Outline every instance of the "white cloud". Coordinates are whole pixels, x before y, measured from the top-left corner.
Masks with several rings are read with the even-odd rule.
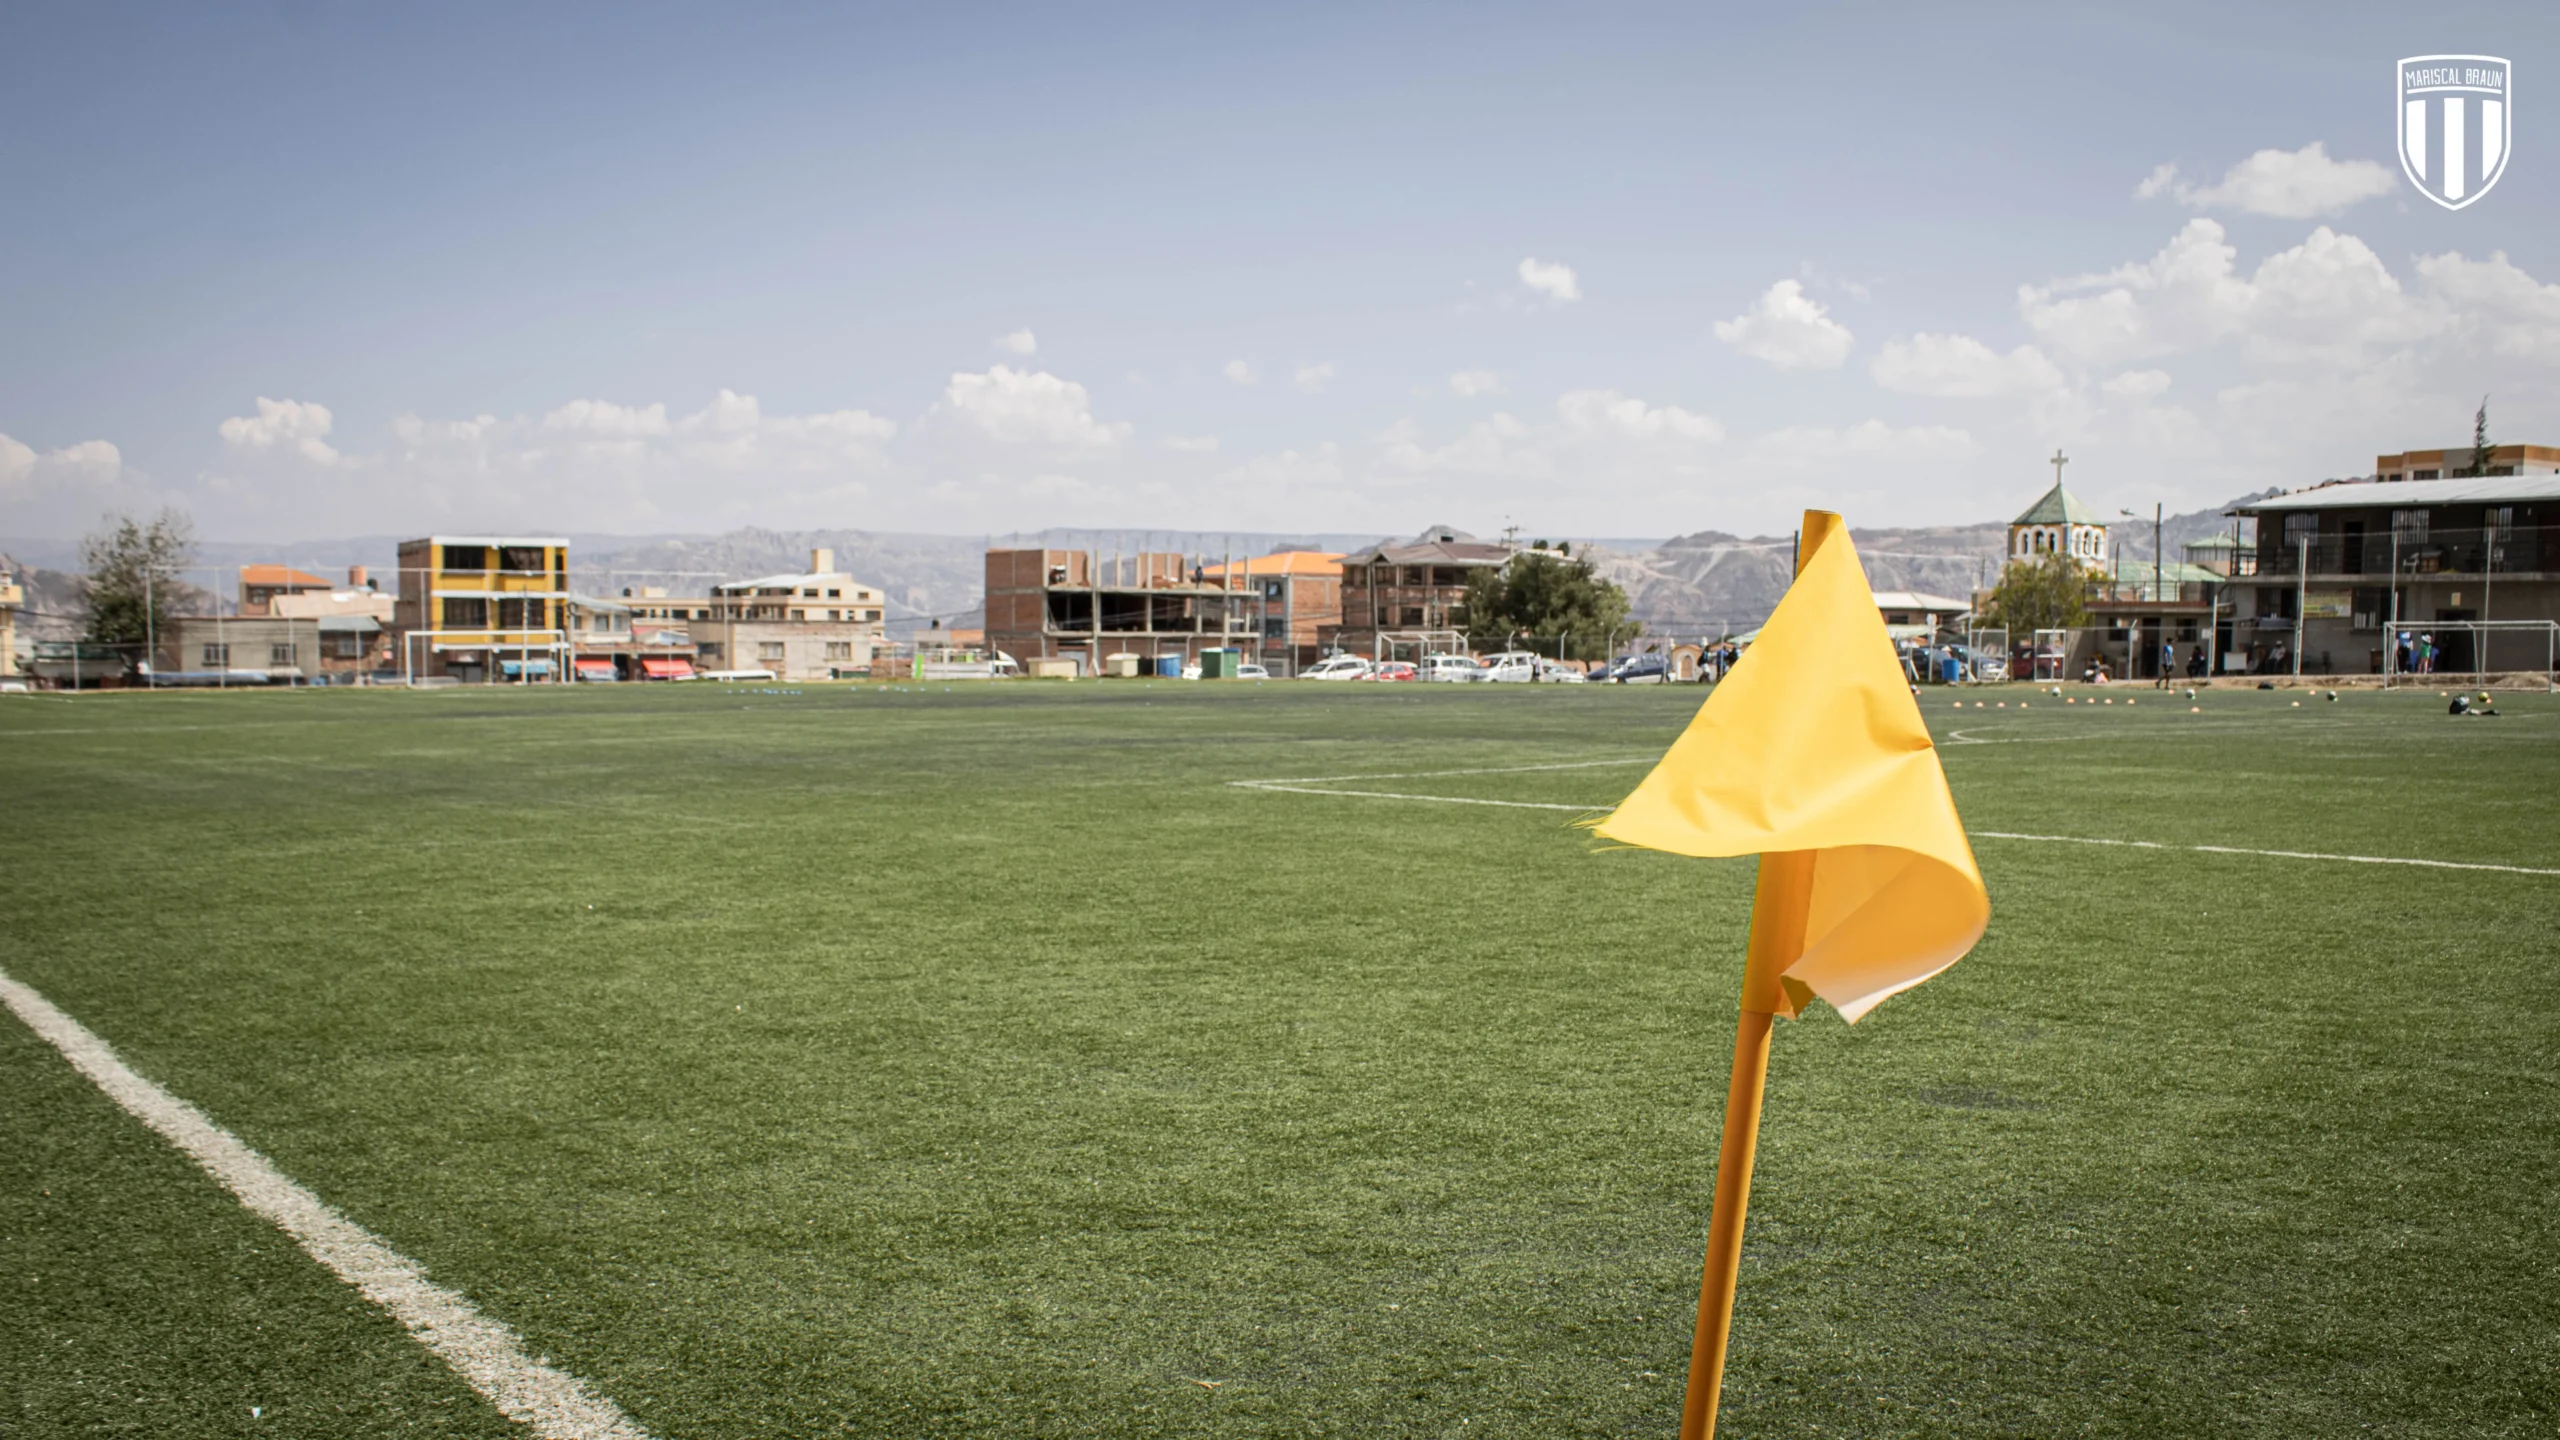
[[[1166,449],[1181,452],[1206,453],[1218,451],[1220,443],[1215,436],[1188,437],[1177,435],[1166,435],[1161,442]]]
[[[2268,256],[2250,276],[2238,273],[2236,252],[2218,222],[2201,218],[2190,221],[2150,261],[2019,290],[2020,315],[2048,346],[2088,363],[2105,364],[2200,348],[2238,337],[2250,359],[2352,365],[2384,349],[2418,340],[2447,323],[2444,316],[2412,302],[2378,256],[2358,238],[2318,226],[2299,246]]]
[[[1066,448],[1114,446],[1129,433],[1127,424],[1105,424],[1093,416],[1085,387],[1046,372],[1017,371],[1000,364],[983,373],[954,373],[939,408],[998,442]]]
[[[2315,141],[2296,151],[2263,149],[2231,167],[2217,185],[2199,188],[2180,179],[2175,164],[2161,164],[2135,189],[2136,198],[2149,199],[2166,194],[2192,209],[2220,208],[2280,218],[2303,219],[2336,214],[2359,202],[2393,193],[2399,178],[2392,169],[2370,160],[2332,160],[2321,142]]]
[[[1850,330],[1828,317],[1824,306],[1808,297],[1800,280],[1788,279],[1777,281],[1741,316],[1714,324],[1715,336],[1743,354],[1769,362],[1782,369],[1835,368],[1843,363],[1855,343]]]
[[[257,397],[257,416],[227,418],[218,425],[219,436],[231,444],[262,451],[285,445],[313,463],[328,464],[339,458],[326,439],[333,426],[333,418],[326,406],[287,399],[280,400]]]
[[[2451,315],[2454,334],[2463,343],[2498,357],[2560,365],[2560,284],[2542,284],[2511,263],[2505,252],[2494,252],[2487,260],[2473,261],[2456,252],[2416,258],[2415,267],[2436,306]]]
[[[1954,398],[1981,398],[2013,393],[2058,390],[2066,383],[2059,369],[2032,345],[2019,345],[2005,356],[1967,335],[1920,333],[1905,339],[1888,340],[1870,367],[1872,378],[1883,388],[1901,393]]]
[[[1297,369],[1292,379],[1292,386],[1303,393],[1312,395],[1322,393],[1337,375],[1335,366],[1328,362],[1303,366]]]
[[[2102,383],[2101,388],[2109,393],[2132,398],[2145,398],[2163,393],[2171,383],[2171,376],[2158,368],[2123,372]]]
[[[543,419],[543,428],[614,437],[655,436],[669,433],[669,421],[663,403],[640,408],[628,407],[602,400],[578,399],[551,411]]]
[[[1850,427],[1790,427],[1766,433],[1752,443],[1754,457],[1791,465],[1811,465],[1848,460],[1913,462],[1964,458],[1976,452],[1974,438],[1964,429],[1933,425],[1896,428],[1872,419]]]
[[[1037,341],[1033,332],[1028,327],[990,338],[991,348],[1018,356],[1030,356],[1037,351]]]
[[[87,440],[43,452],[0,432],[0,511],[13,531],[34,534],[64,534],[87,530],[109,511],[140,513],[154,509],[168,499],[125,465],[119,447],[105,440]]]
[[[1613,390],[1577,390],[1560,395],[1557,404],[1558,416],[1570,430],[1584,434],[1605,433],[1633,439],[1710,442],[1722,439],[1723,429],[1713,418],[1673,406],[1656,407]]]
[[[1454,373],[1448,378],[1447,385],[1452,394],[1466,398],[1502,394],[1504,388],[1497,373],[1487,370],[1466,370]]]
[[[2046,344],[2066,354],[2094,362],[2147,356],[2214,342],[2239,330],[2255,297],[2251,287],[2234,273],[2237,253],[2218,222],[2201,218],[2190,221],[2148,262],[2128,263],[2113,270],[2019,288],[2019,308],[2023,319]]]
[[[1249,361],[1239,358],[1228,361],[1222,368],[1221,372],[1224,377],[1237,385],[1250,386],[1258,384],[1260,378],[1257,370]]]
[[[1522,258],[1516,270],[1521,283],[1534,293],[1557,305],[1581,300],[1582,294],[1577,275],[1571,267],[1560,262],[1543,262],[1533,258]]]

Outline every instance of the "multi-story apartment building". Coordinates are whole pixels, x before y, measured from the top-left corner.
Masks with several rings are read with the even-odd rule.
[[[1341,620],[1322,634],[1322,649],[1345,649],[1381,660],[1466,650],[1465,597],[1469,575],[1507,564],[1513,552],[1507,545],[1477,541],[1472,535],[1446,527],[1435,527],[1410,541],[1384,543],[1341,558]]]
[[[1342,617],[1342,553],[1291,550],[1205,568],[1209,578],[1224,581],[1231,573],[1241,577],[1248,594],[1243,609],[1257,633],[1240,643],[1274,675],[1287,676],[1321,659],[1325,628],[1339,627]]]
[[[570,651],[566,626],[568,541],[558,537],[432,536],[400,544],[398,600],[393,614],[403,672],[415,677],[445,676],[466,682],[564,678]]]
[[[2357,674],[2399,669],[2398,638],[2403,632],[2432,651],[2436,673],[2538,672],[2552,664],[2549,622],[2560,621],[2560,447],[2496,446],[2486,474],[2473,474],[2471,448],[2380,457],[2377,479],[2333,482],[2240,506],[2235,513],[2255,520],[2254,563],[2233,589],[2239,642],[2257,669],[2291,670],[2297,657],[2305,674]]]
[[[6,568],[0,568],[0,677],[14,676],[18,671],[16,652],[16,617],[25,600],[23,588]]]
[[[705,670],[709,673],[767,671],[782,679],[824,679],[868,673],[874,652],[885,644],[885,600],[882,592],[836,569],[831,549],[813,549],[809,571],[715,585],[706,599],[687,602],[693,613],[684,623]]]

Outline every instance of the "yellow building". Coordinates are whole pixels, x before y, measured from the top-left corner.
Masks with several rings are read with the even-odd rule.
[[[0,569],[0,677],[14,676],[18,670],[15,652],[16,637],[15,633],[16,613],[23,603],[23,589],[6,569]]]
[[[567,619],[567,540],[554,537],[432,536],[400,544],[398,598],[394,614],[402,671],[410,677],[447,677],[467,683],[497,681],[564,679],[570,653]]]

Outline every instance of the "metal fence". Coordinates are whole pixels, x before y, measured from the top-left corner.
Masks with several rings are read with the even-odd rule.
[[[2560,527],[2520,526],[2381,530],[2377,533],[2265,536],[2257,552],[2256,576],[2293,576],[2302,573],[2306,557],[2311,574],[2398,576],[2465,575],[2560,569]]]

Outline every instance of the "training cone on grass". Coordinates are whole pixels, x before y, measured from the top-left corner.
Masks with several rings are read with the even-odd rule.
[[[1808,510],[1800,537],[1795,581],[1740,664],[1720,683],[1663,759],[1595,831],[1620,843],[1698,857],[1761,855],[1692,1360],[1680,1435],[1693,1440],[1714,1434],[1773,1018],[1796,1018],[1818,997],[1852,1023],[1884,999],[1940,973],[1969,951],[1988,924],[1989,901],[1937,756],[1840,516]]]

